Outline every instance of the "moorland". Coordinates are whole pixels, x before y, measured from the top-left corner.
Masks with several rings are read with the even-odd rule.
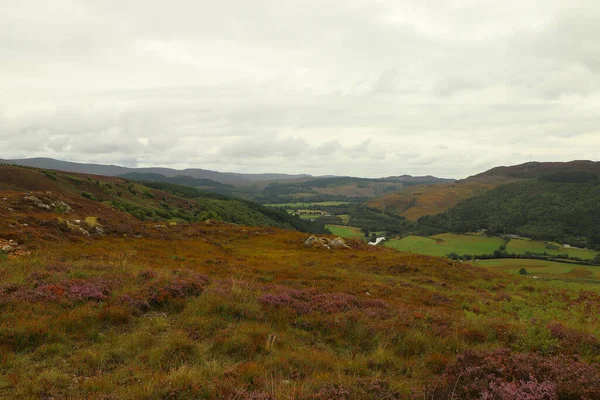
[[[572,173],[573,165],[558,164],[504,169],[472,178],[471,182],[484,182],[490,188],[440,210],[441,214],[412,220],[391,209],[382,210],[354,197],[288,201],[274,200],[263,204],[210,191],[206,188],[236,184],[216,181],[203,188],[159,179],[142,180],[6,165],[0,167],[0,370],[0,398],[198,399],[203,398],[246,399],[591,399],[600,398],[600,299],[595,262],[599,250],[594,228],[584,220],[565,224],[566,218],[595,212],[595,166]],[[306,242],[312,234],[329,239],[347,235],[337,248]],[[374,234],[390,237],[385,246],[370,246],[365,241]],[[324,211],[314,218],[299,218],[297,209]],[[439,182],[427,187],[429,191],[461,183]],[[515,189],[486,195],[506,185]],[[348,185],[348,180],[336,180],[330,185]],[[511,200],[514,208],[501,206]]]

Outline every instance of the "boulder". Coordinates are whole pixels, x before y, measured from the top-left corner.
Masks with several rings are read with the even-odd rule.
[[[3,253],[8,254],[14,251],[16,249],[12,246],[11,245],[7,245],[3,246],[2,249],[1,249]]]
[[[346,244],[345,240],[339,237],[331,240],[325,237],[318,237],[312,234],[304,243],[305,246],[310,247],[314,247],[327,249],[338,248],[351,248]]]
[[[350,248],[350,246],[348,246],[344,239],[340,237],[337,237],[329,242],[330,247],[335,248]]]

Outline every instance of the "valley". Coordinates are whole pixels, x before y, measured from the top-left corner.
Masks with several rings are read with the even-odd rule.
[[[600,397],[600,293],[600,256],[593,237],[575,236],[580,222],[567,226],[578,241],[593,244],[586,248],[556,240],[528,239],[511,232],[481,227],[477,233],[440,229],[472,201],[482,201],[493,189],[449,207],[443,214],[412,220],[391,210],[383,211],[356,199],[260,203],[212,192],[192,181],[141,180],[3,165],[0,175],[0,398],[281,399],[472,399],[496,395],[502,384],[519,396],[549,385],[563,399]],[[559,204],[569,204],[562,198],[595,190],[593,181],[560,184]],[[505,184],[537,189],[556,182],[526,179]],[[366,240],[384,235],[388,240],[374,247]],[[444,181],[427,188],[448,191]],[[576,206],[587,208],[587,195]]]

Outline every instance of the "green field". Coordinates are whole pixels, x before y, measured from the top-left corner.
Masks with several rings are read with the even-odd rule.
[[[385,242],[385,246],[391,247],[401,251],[437,256],[445,256],[450,253],[454,252],[460,255],[467,254],[491,254],[505,242],[500,238],[491,238],[483,236],[467,235],[459,235],[446,233],[429,237],[415,236],[408,236],[401,239],[395,239]]]
[[[560,279],[582,279],[591,280],[600,279],[600,266],[594,266],[564,263],[542,260],[516,259],[495,259],[493,260],[481,260],[473,262],[474,265],[491,268],[495,270],[513,274],[517,274],[521,268],[525,268],[530,276],[536,276]]]
[[[305,208],[314,206],[319,207],[336,206],[338,205],[349,204],[349,202],[339,201],[326,201],[324,202],[297,202],[281,203],[267,204],[265,205],[273,207],[296,208]]]
[[[555,243],[551,243],[551,244],[543,242],[524,239],[513,239],[508,243],[506,251],[509,253],[524,254],[525,252],[538,253],[543,253],[545,252],[551,255],[563,254],[567,254],[571,257],[577,257],[583,259],[592,259],[599,253],[596,251],[577,248],[565,248]]]
[[[347,238],[363,237],[364,235],[360,229],[358,228],[348,226],[330,225],[326,225],[327,230],[328,229],[335,235]]]

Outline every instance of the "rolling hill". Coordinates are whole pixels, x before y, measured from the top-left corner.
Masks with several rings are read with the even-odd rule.
[[[391,212],[407,218],[409,220],[415,221],[425,215],[436,214],[444,211],[458,204],[462,201],[471,197],[475,197],[496,186],[498,184],[473,182],[462,182],[458,183],[445,183],[433,185],[426,185],[410,186],[398,192],[382,196],[368,201],[368,206],[382,211]]]
[[[4,207],[0,209],[1,223],[5,228],[12,226],[24,235],[47,226],[63,225],[66,235],[82,232],[72,221],[94,220],[100,223],[105,231],[122,231],[129,234],[140,231],[142,222],[166,223],[182,223],[199,222],[209,219],[238,224],[298,229],[302,231],[324,232],[322,225],[301,219],[279,210],[258,205],[249,201],[209,193],[196,188],[168,183],[156,182],[145,185],[121,178],[60,172],[8,165],[0,165],[0,190],[6,191]]]
[[[423,216],[442,213],[470,198],[477,197],[492,189],[504,184],[549,176],[557,177],[561,174],[566,174],[573,179],[573,175],[581,176],[600,173],[600,162],[586,161],[573,161],[571,162],[531,162],[513,166],[493,168],[489,170],[455,182],[430,185],[411,186],[394,193],[390,193],[373,199],[368,202],[369,207],[397,214],[405,217],[410,220],[416,221]]]
[[[125,179],[0,165],[0,399],[229,399],[252,400],[301,399],[429,399],[532,398],[531,393],[543,393],[546,398],[600,398],[599,334],[600,296],[595,287],[547,282],[502,274],[462,262],[401,252],[351,239],[337,249],[307,244],[308,234],[280,227],[288,224],[258,205],[167,182],[150,182],[146,186]],[[203,212],[215,212],[225,221],[265,226],[248,226],[203,219]]]
[[[590,246],[598,248],[600,244],[600,182],[595,174],[578,172],[574,173],[557,172],[553,174],[545,174],[541,178],[506,184],[494,188],[479,196],[465,200],[447,211],[437,215],[421,217],[418,224],[453,232],[472,232],[484,229],[490,234],[516,234],[530,238],[554,241],[584,247]]]
[[[467,178],[466,181],[483,181],[491,179],[506,178],[529,179],[538,178],[544,175],[567,171],[576,172],[584,172],[600,174],[600,162],[584,160],[578,160],[569,162],[530,162],[513,166],[506,166],[496,167],[482,173]]]
[[[163,175],[167,177],[186,176],[198,179],[207,179],[226,184],[241,185],[246,185],[258,181],[299,179],[309,177],[311,175],[294,175],[270,173],[260,174],[226,173],[201,169],[189,169],[179,170],[168,168],[153,167],[151,168],[132,168],[112,165],[92,164],[70,162],[46,158],[31,158],[27,159],[0,160],[0,162],[38,168],[97,175],[110,176],[115,176],[133,173],[151,173]]]

